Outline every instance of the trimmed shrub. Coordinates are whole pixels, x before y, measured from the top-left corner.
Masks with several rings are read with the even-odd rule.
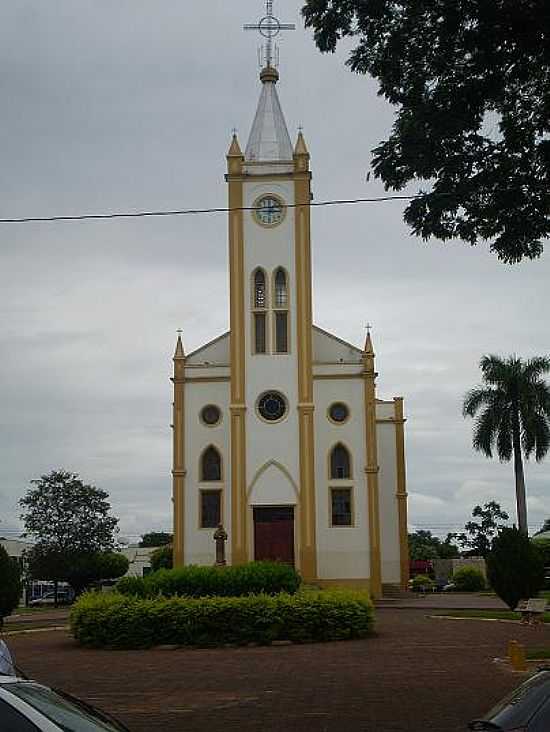
[[[16,560],[9,556],[4,547],[0,544],[0,629],[3,624],[3,618],[10,615],[13,610],[18,606],[22,590],[20,576],[20,570]]]
[[[479,568],[472,566],[465,565],[457,569],[453,574],[451,581],[454,583],[456,591],[461,592],[478,592],[484,590],[486,585],[485,577]]]
[[[282,592],[293,594],[300,588],[301,576],[290,566],[275,562],[253,562],[248,564],[224,567],[204,566],[191,566],[169,570],[160,570],[141,578],[123,578],[117,585],[117,589],[121,594],[137,596],[143,598],[154,598],[160,595],[167,597],[179,596],[196,597],[216,596],[221,597],[237,597],[250,594],[275,594]]]
[[[531,540],[535,545],[542,553],[544,561],[545,566],[550,566],[550,539],[546,538],[539,539],[539,538],[535,536]]]
[[[171,543],[160,547],[151,553],[150,558],[151,565],[153,572],[163,569],[173,569],[173,547]]]
[[[506,528],[501,530],[498,536],[493,540],[492,549],[487,558],[487,575],[490,584],[498,596],[514,611],[520,599],[527,599],[536,596],[543,586],[544,582],[544,561],[542,553],[528,537],[515,528]]]
[[[82,596],[71,610],[70,621],[73,635],[83,646],[135,649],[167,644],[187,646],[213,646],[250,643],[267,644],[277,640],[287,640],[295,642],[330,641],[365,637],[372,631],[374,619],[373,607],[367,593],[341,590],[304,592],[293,595],[283,593],[273,596],[263,594],[244,597],[167,598],[145,599],[117,594],[88,593]]]
[[[412,589],[417,592],[429,590],[433,588],[435,584],[433,580],[427,575],[420,574],[415,576],[412,580]]]

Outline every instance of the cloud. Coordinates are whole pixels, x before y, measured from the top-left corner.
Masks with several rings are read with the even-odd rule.
[[[0,227],[0,527],[17,527],[17,501],[32,478],[62,465],[107,490],[127,536],[171,526],[170,451],[171,360],[177,328],[182,327],[189,352],[228,327],[227,224],[224,214],[222,215]],[[240,33],[241,24],[258,17],[258,1],[193,3],[120,0],[116,3],[58,0],[53,6],[33,0],[0,4],[0,69],[4,101],[0,134],[2,216],[16,216],[103,211],[222,206],[226,202],[225,157],[232,127],[236,126],[244,145],[259,93],[255,37]],[[534,354],[548,351],[547,327],[549,256],[511,268],[496,261],[483,245],[422,243],[403,225],[401,203],[388,204],[314,208],[312,225],[313,237],[315,322],[357,344],[363,344],[365,322],[373,323],[380,396],[405,395],[410,522],[434,528],[463,525],[474,504],[496,495],[513,511],[513,471],[471,452],[471,425],[459,412],[463,393],[479,381],[478,361],[483,352]],[[312,158],[315,200],[372,196],[384,192],[378,181],[365,182],[371,150],[387,134],[394,114],[370,80],[348,72],[343,54],[319,55],[291,0],[278,0],[276,12],[299,27],[282,41],[280,95],[291,133],[303,123]],[[527,467],[530,521],[540,524],[549,512],[545,496],[550,470],[546,463]]]

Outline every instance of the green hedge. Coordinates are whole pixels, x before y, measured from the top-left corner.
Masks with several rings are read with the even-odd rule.
[[[455,586],[456,591],[463,592],[476,592],[484,590],[486,585],[485,577],[479,568],[473,566],[465,565],[454,571],[451,581]]]
[[[417,592],[431,590],[435,584],[433,580],[427,575],[423,574],[419,574],[414,577],[411,582],[412,589]]]
[[[253,595],[246,597],[166,598],[145,599],[117,594],[89,593],[81,597],[71,610],[70,621],[72,632],[80,643],[87,646],[121,649],[135,649],[168,644],[187,646],[213,646],[250,643],[267,644],[277,640],[301,642],[340,640],[365,637],[372,629],[374,620],[372,604],[367,593],[341,590],[315,592],[309,591],[291,595],[283,593],[276,595]]]
[[[142,578],[123,578],[117,585],[117,590],[122,594],[146,598],[154,598],[160,595],[167,597],[179,596],[196,597],[216,596],[221,597],[236,597],[252,594],[275,594],[282,592],[293,594],[299,589],[301,582],[300,576],[291,566],[274,562],[253,562],[248,564],[224,567],[202,566],[190,566],[169,570],[160,570]]]

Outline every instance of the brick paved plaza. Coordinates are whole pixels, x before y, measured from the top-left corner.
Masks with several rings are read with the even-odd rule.
[[[550,646],[550,628],[532,629],[509,623],[432,619],[425,616],[428,611],[381,608],[377,614],[377,635],[367,640],[337,643],[261,648],[200,650],[98,651],[79,648],[67,633],[59,631],[12,636],[8,639],[21,667],[32,677],[75,694],[121,718],[133,732],[239,731],[392,732],[433,730],[449,732],[464,730],[468,720],[485,712],[491,704],[522,680],[492,660],[505,654],[508,640],[513,638],[536,647]]]

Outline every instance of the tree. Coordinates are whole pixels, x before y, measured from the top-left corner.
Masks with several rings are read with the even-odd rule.
[[[129,564],[128,560],[124,555],[117,552],[74,552],[68,551],[62,552],[43,543],[38,543],[27,553],[26,557],[29,575],[34,579],[54,581],[57,603],[57,583],[66,581],[71,587],[77,597],[89,586],[102,580],[116,579],[127,573]]]
[[[494,355],[483,356],[480,362],[483,384],[469,391],[464,398],[463,413],[465,417],[476,417],[473,436],[473,448],[491,458],[495,449],[500,460],[506,462],[514,460],[515,483],[518,526],[523,533],[528,533],[523,456],[527,459],[534,453],[537,462],[541,461],[546,455],[550,446],[550,389],[542,376],[550,371],[550,357],[536,357],[525,361],[515,356],[510,356],[506,360]]]
[[[31,487],[19,503],[23,511],[21,518],[25,527],[25,535],[31,535],[38,541],[28,554],[29,574],[36,579],[54,580],[56,596],[58,581],[68,581],[77,594],[82,591],[84,579],[88,582],[100,580],[109,560],[103,554],[112,552],[118,519],[110,515],[110,506],[106,492],[91,485],[84,484],[76,474],[59,470],[31,481]]]
[[[14,609],[18,606],[21,595],[22,589],[20,577],[20,570],[16,560],[9,556],[4,547],[0,545],[0,630],[2,627],[4,617],[9,616]]]
[[[550,86],[547,81],[550,74],[550,19],[546,0],[454,0],[446,3],[439,0],[396,0],[392,3],[381,0],[307,0],[302,10],[306,26],[313,28],[315,43],[321,52],[333,52],[345,36],[357,41],[347,62],[353,72],[371,75],[378,83],[379,91],[397,110],[391,135],[373,151],[373,171],[388,189],[399,191],[413,181],[428,181],[432,190],[412,200],[405,211],[405,221],[419,237],[445,240],[460,238],[474,246],[481,240],[490,242],[490,248],[502,261],[513,263],[541,256],[544,240],[550,232],[549,202],[550,166]]]
[[[156,571],[160,569],[173,569],[173,548],[171,544],[160,547],[150,554],[150,558],[151,566],[153,571]]]
[[[491,501],[484,504],[484,506],[476,505],[472,511],[472,517],[482,519],[479,521],[468,521],[465,525],[465,531],[455,536],[463,549],[467,549],[470,556],[479,556],[486,557],[490,552],[493,539],[505,525],[502,522],[508,521],[509,517],[507,513],[501,509],[500,504],[494,501]]]
[[[124,575],[128,571],[129,561],[125,555],[115,552],[99,552],[88,554],[79,554],[72,558],[69,564],[65,579],[72,587],[77,597],[89,586],[100,581],[116,579]]]
[[[432,560],[437,558],[441,558],[445,559],[459,557],[459,552],[458,547],[452,543],[453,536],[449,533],[444,541],[432,534],[431,531],[423,530],[418,530],[408,535],[409,545],[409,554],[411,560]]]
[[[142,535],[139,545],[141,547],[160,547],[166,545],[171,544],[173,540],[173,535],[169,533],[165,532],[150,532]]]
[[[33,486],[19,502],[23,511],[21,518],[24,524],[26,535],[34,536],[40,541],[63,552],[68,551],[92,552],[110,550],[114,548],[114,535],[117,531],[118,519],[109,515],[111,507],[107,500],[108,493],[91,485],[86,485],[79,479],[78,474],[57,470],[30,482]]]
[[[544,580],[544,563],[542,555],[534,542],[530,541],[526,535],[515,528],[504,528],[493,541],[492,549],[487,558],[487,573],[490,584],[496,593],[512,610],[516,608],[520,600],[536,596],[543,586]]]

